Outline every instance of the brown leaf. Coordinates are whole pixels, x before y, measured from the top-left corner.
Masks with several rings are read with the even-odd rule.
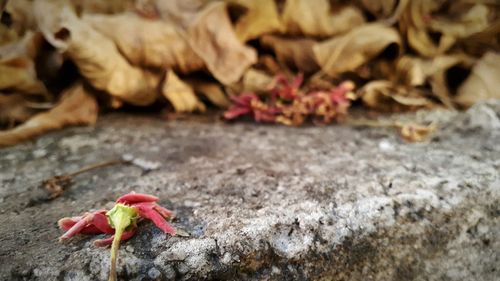
[[[112,39],[120,51],[132,64],[149,67],[164,68],[172,68],[179,72],[186,73],[193,71],[204,69],[204,62],[191,48],[182,35],[178,32],[173,24],[158,20],[151,20],[143,18],[131,13],[124,13],[115,15],[87,15],[83,17],[83,20],[107,37]]]
[[[313,48],[316,60],[321,67],[322,71],[333,77],[341,73],[354,70],[375,57],[391,45],[396,45],[398,49],[398,54],[401,50],[401,43],[399,35],[395,29],[376,23],[372,24],[367,24],[354,29],[348,33],[317,44]]]
[[[459,87],[455,101],[458,104],[463,107],[469,107],[481,100],[494,99],[500,99],[500,53],[488,52],[482,57],[472,69],[472,73],[463,84]]]
[[[208,69],[218,81],[226,85],[231,84],[239,80],[247,68],[257,61],[257,55],[255,50],[242,44],[236,36],[232,27],[226,8],[226,4],[222,2],[215,2],[209,4],[196,18],[188,30],[188,40],[191,46],[194,50],[204,61]]]
[[[282,19],[287,34],[298,35],[303,35],[317,37],[326,37],[346,32],[361,25],[365,22],[362,12],[354,6],[336,7],[332,7],[329,0],[288,0],[285,4]]]
[[[160,76],[132,66],[119,52],[113,41],[103,35],[94,29],[87,23],[79,19],[64,0],[47,0],[45,1],[35,1],[35,15],[41,30],[47,41],[59,49],[65,51],[77,66],[82,76],[95,88],[106,92],[128,103],[142,106],[151,104],[156,100],[157,94],[156,88],[159,84]],[[47,18],[46,14],[55,15]]]
[[[278,59],[281,63],[292,67],[301,72],[309,73],[319,70],[319,67],[314,58],[313,47],[316,41],[311,39],[290,39],[272,35],[264,35],[261,39],[261,45],[272,48]]]
[[[243,42],[260,37],[261,35],[283,30],[282,27],[276,4],[274,0],[228,0],[226,1],[232,5],[236,4],[246,9],[246,13],[242,16],[241,16],[235,24],[235,32],[238,38]]]
[[[26,122],[19,126],[7,131],[0,131],[0,146],[4,146],[13,145],[32,138],[48,131],[54,130],[73,125],[85,125],[94,124],[97,118],[98,108],[96,100],[92,95],[88,94],[81,84],[77,84],[66,91],[57,105],[49,111],[37,114]]]
[[[197,98],[193,89],[189,85],[184,82],[171,70],[169,70],[162,88],[162,94],[170,101],[177,112],[190,112],[197,111],[204,112],[205,108],[204,104]]]

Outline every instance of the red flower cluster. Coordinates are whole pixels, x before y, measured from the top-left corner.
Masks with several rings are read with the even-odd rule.
[[[229,120],[245,115],[251,115],[257,122],[280,123],[287,125],[301,125],[309,118],[318,123],[329,123],[347,114],[347,110],[350,105],[350,101],[348,95],[354,88],[353,82],[344,82],[335,88],[328,90],[314,90],[305,92],[300,89],[303,80],[303,76],[299,74],[290,81],[283,75],[276,76],[270,86],[269,96],[265,100],[260,97],[254,92],[245,92],[236,97],[232,98],[233,104],[225,113],[224,117]]]
[[[172,218],[173,213],[157,204],[158,198],[152,195],[142,194],[132,192],[117,199],[116,203],[124,205],[133,208],[136,212],[139,218],[150,219],[158,228],[171,235],[175,235],[176,231],[174,227],[169,224],[165,219]],[[114,234],[115,230],[110,224],[107,215],[107,211],[103,209],[90,213],[86,213],[81,216],[60,219],[58,223],[60,228],[66,231],[60,238],[60,241],[68,239],[80,233],[85,234]],[[121,241],[129,240],[136,232],[137,226],[134,225],[122,233]],[[106,246],[111,244],[114,237],[113,236],[103,239],[98,239],[93,243],[97,246]]]

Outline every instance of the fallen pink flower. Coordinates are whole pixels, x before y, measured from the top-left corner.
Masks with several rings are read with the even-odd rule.
[[[78,234],[111,234],[112,236],[102,239],[98,239],[93,243],[97,246],[103,246],[112,245],[111,253],[111,267],[109,280],[116,280],[116,265],[117,253],[120,241],[124,241],[129,239],[135,235],[137,228],[137,221],[141,219],[146,219],[150,220],[159,228],[164,232],[174,236],[176,233],[176,229],[165,220],[174,217],[173,213],[157,204],[158,197],[150,195],[131,192],[117,199],[114,207],[109,212],[104,209],[74,217],[69,217],[59,220],[58,224],[60,228],[66,231],[59,239],[61,241],[68,239]]]

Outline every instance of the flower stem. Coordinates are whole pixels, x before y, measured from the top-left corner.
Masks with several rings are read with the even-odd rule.
[[[117,257],[121,238],[123,232],[123,228],[122,228],[117,227],[115,232],[114,237],[112,244],[111,251],[111,266],[108,281],[116,281],[117,279],[116,266]]]

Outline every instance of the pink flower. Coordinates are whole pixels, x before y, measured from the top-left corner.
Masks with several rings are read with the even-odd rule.
[[[147,219],[151,220],[156,226],[165,232],[173,236],[176,234],[175,228],[168,223],[165,219],[173,218],[173,213],[157,204],[158,198],[154,196],[150,195],[131,192],[117,199],[116,203],[125,205],[131,207],[137,212],[138,218]],[[110,225],[106,210],[102,209],[91,213],[86,213],[81,216],[61,218],[58,223],[59,227],[66,232],[60,237],[60,241],[66,240],[78,234],[115,234],[115,229]],[[137,226],[135,225],[123,233],[121,240],[124,241],[130,239],[136,232]],[[98,239],[93,243],[97,246],[106,246],[112,244],[113,236],[103,239]]]

